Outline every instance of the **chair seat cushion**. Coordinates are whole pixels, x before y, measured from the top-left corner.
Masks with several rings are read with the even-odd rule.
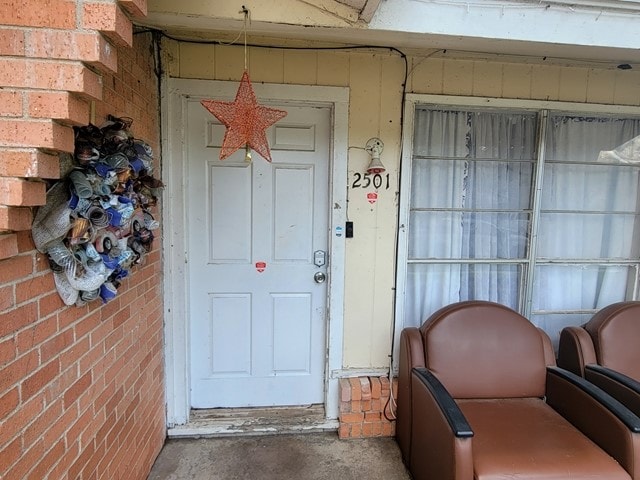
[[[508,479],[553,480],[591,480],[600,479],[607,480],[630,479],[629,475],[619,464],[556,412],[541,399],[533,398],[524,399],[456,400],[474,431],[473,446],[475,480],[504,480]]]

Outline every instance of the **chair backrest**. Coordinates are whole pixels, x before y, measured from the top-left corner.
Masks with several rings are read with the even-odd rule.
[[[551,343],[549,337],[518,313],[503,305],[482,301],[466,301],[447,306],[434,313],[420,328],[424,343],[426,366],[443,384],[454,398],[508,398],[541,397],[545,394],[546,366],[555,364],[553,357],[548,355]]]
[[[584,326],[593,341],[598,364],[620,372],[640,382],[640,301],[630,301],[612,304],[597,312]]]

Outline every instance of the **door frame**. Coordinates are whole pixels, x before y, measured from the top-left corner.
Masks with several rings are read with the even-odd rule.
[[[165,369],[167,420],[167,427],[188,424],[190,414],[190,330],[188,296],[187,292],[189,275],[186,238],[187,230],[186,210],[187,170],[182,123],[187,100],[193,97],[233,100],[238,87],[238,82],[226,81],[167,78],[162,87],[162,179],[165,185],[162,204],[163,238]],[[337,419],[339,414],[338,379],[330,374],[342,368],[345,243],[343,232],[346,219],[347,191],[348,117],[349,89],[345,87],[311,86],[276,84],[254,84],[253,88],[260,104],[279,103],[326,107],[331,108],[329,186],[329,228],[327,232],[329,247],[329,265],[327,285],[327,302],[325,374],[325,412],[327,420]],[[253,161],[263,161],[260,157]]]

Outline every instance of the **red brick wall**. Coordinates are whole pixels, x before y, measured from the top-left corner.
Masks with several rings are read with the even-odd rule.
[[[93,103],[96,124],[102,124],[107,114],[133,117],[132,133],[154,147],[156,172],[160,171],[157,83],[153,70],[151,34],[132,35],[131,17],[146,13],[146,0],[92,2],[79,0],[10,0],[0,3],[0,80],[0,479],[145,479],[165,439],[165,425],[162,340],[162,270],[159,239],[143,265],[134,267],[119,289],[117,298],[103,306],[98,300],[81,307],[66,307],[58,296],[46,257],[36,251],[29,232],[34,207],[45,201],[46,180],[60,177],[60,153],[73,151],[73,126],[89,123]]]
[[[355,377],[340,379],[340,403],[339,426],[338,433],[340,439],[386,436],[395,436],[394,404],[390,401],[391,389],[393,387],[393,398],[397,398],[397,383],[395,379],[391,387],[388,377]]]

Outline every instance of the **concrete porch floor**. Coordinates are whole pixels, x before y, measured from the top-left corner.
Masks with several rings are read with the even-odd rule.
[[[352,480],[360,479],[383,480],[409,480],[411,477],[403,465],[398,447],[394,438],[378,438],[339,440],[336,432],[290,434],[255,436],[231,436],[197,439],[168,439],[153,467],[147,480]]]

